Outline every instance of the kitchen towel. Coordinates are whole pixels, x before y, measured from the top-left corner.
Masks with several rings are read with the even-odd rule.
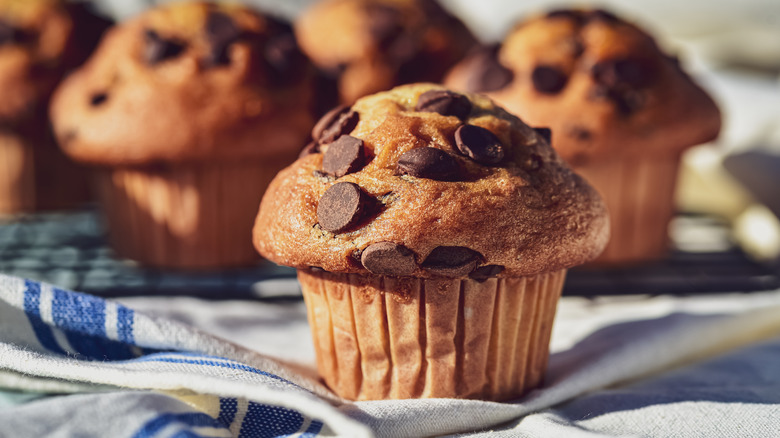
[[[127,300],[122,304],[24,279],[0,276],[0,390],[0,437],[79,436],[146,437],[264,437],[293,436],[400,437],[448,435],[476,436],[583,437],[610,436],[779,436],[780,408],[780,291],[693,298],[641,297],[595,300],[574,298],[561,301],[553,337],[553,353],[545,386],[512,403],[444,399],[358,402],[340,400],[317,381],[312,365],[294,354],[298,350],[311,350],[310,338],[300,335],[304,318],[293,319],[298,327],[270,328],[268,318],[253,326],[251,315],[261,315],[263,307],[288,306],[284,318],[304,312],[301,303],[269,304],[260,302],[210,303],[201,300],[155,298]],[[286,344],[290,355],[279,349],[273,357],[262,353],[264,341]],[[218,324],[198,323],[221,313]],[[235,312],[240,312],[245,324],[235,324]]]

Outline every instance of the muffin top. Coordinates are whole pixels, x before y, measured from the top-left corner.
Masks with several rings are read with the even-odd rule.
[[[154,8],[112,29],[86,64],[66,79],[54,96],[51,111],[54,127],[62,148],[72,157],[82,162],[105,165],[140,165],[158,162],[258,159],[283,155],[293,159],[314,121],[311,111],[314,90],[313,69],[298,50],[289,24],[238,5],[201,2],[183,2]]]
[[[556,10],[520,23],[511,31],[500,46],[489,47],[474,53],[451,71],[445,83],[454,88],[472,92],[483,92],[531,124],[551,127],[553,135],[553,145],[563,158],[574,165],[593,159],[602,159],[627,155],[674,154],[688,147],[714,139],[720,130],[720,114],[714,102],[681,68],[677,59],[662,52],[652,37],[637,27],[604,10]]]
[[[91,48],[80,40],[79,35],[90,33],[97,37],[105,27],[96,16],[88,16],[83,10],[56,0],[0,0],[0,91],[4,97],[0,101],[0,125],[12,128],[30,121],[46,109],[49,97],[58,82],[68,69],[73,68],[84,59]]]
[[[564,164],[547,142],[545,130],[536,131],[480,95],[461,95],[433,84],[412,84],[362,98],[350,107],[340,107],[325,115],[311,133],[316,142],[307,147],[307,153],[277,175],[264,196],[254,228],[254,244],[261,254],[274,262],[298,268],[320,268],[333,272],[422,277],[462,277],[525,276],[563,269],[588,261],[598,255],[608,239],[608,221],[605,208],[595,191]]]
[[[365,95],[384,90],[405,83],[429,81],[438,82],[452,65],[463,57],[476,41],[465,25],[444,9],[434,0],[325,0],[315,4],[301,15],[294,27],[302,48],[315,64],[336,79],[341,101],[348,104]]]

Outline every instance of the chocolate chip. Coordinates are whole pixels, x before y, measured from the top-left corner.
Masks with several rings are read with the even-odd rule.
[[[32,37],[31,35],[23,30],[13,26],[5,20],[0,20],[0,45],[10,44],[14,44],[23,43],[30,40]]]
[[[483,48],[468,57],[466,62],[470,71],[470,75],[465,86],[467,91],[472,92],[486,92],[499,90],[505,87],[513,80],[514,76],[513,72],[502,65],[498,59],[498,52],[501,46],[496,45]]]
[[[592,133],[587,129],[583,127],[579,126],[571,126],[567,132],[568,135],[576,140],[581,141],[590,141],[592,138]]]
[[[504,157],[504,149],[499,138],[489,130],[478,126],[465,124],[460,126],[455,133],[455,138],[457,147],[460,152],[480,164],[487,165],[494,165],[500,163]]]
[[[591,70],[592,77],[597,82],[611,88],[622,86],[633,88],[644,88],[651,85],[654,81],[655,77],[655,73],[650,64],[644,61],[636,59],[615,59],[613,60],[605,60],[594,65]]]
[[[361,263],[367,270],[375,274],[390,276],[407,276],[413,273],[417,268],[414,253],[405,246],[391,242],[378,242],[370,245],[364,249],[361,255]]]
[[[312,141],[305,145],[304,147],[300,152],[297,158],[301,158],[312,154],[319,153],[320,151],[319,145],[316,141]]]
[[[109,96],[105,93],[102,92],[98,93],[94,93],[90,99],[90,104],[93,106],[99,106],[107,101],[108,97]]]
[[[472,108],[472,104],[466,96],[447,90],[430,90],[420,95],[415,110],[422,112],[433,112],[448,116],[454,116],[462,120],[469,116]]]
[[[532,73],[532,82],[536,90],[541,93],[550,94],[555,94],[561,91],[567,83],[568,79],[565,73],[556,67],[548,66],[537,66]]]
[[[448,153],[440,149],[431,147],[420,147],[409,150],[400,157],[397,168],[397,174],[405,174],[420,178],[424,178],[441,181],[450,181],[457,178],[459,171],[459,167],[457,161]]]
[[[183,42],[175,39],[167,39],[162,37],[155,30],[147,29],[144,34],[145,42],[144,59],[148,65],[154,66],[161,62],[172,59],[177,57],[185,50],[186,46]]]
[[[322,163],[322,169],[325,173],[339,178],[347,174],[355,172],[363,168],[365,164],[365,159],[364,144],[362,140],[348,135],[343,135],[329,145],[327,150],[324,155]]]
[[[537,171],[542,167],[543,163],[542,157],[536,154],[532,154],[525,160],[525,166],[527,170],[533,171]]]
[[[205,27],[206,34],[211,47],[209,55],[203,61],[203,66],[210,67],[228,65],[230,62],[228,51],[229,46],[240,38],[241,34],[241,30],[232,18],[225,14],[220,12],[213,11],[208,14]]]
[[[496,277],[496,276],[504,271],[506,267],[499,265],[485,265],[478,268],[471,273],[469,277],[479,282],[483,282],[490,278]]]
[[[334,233],[339,233],[347,230],[357,224],[367,212],[368,208],[368,195],[365,194],[358,185],[350,182],[342,182],[335,184],[326,190],[319,202],[317,208],[317,216],[320,226],[327,231]]]
[[[423,268],[435,274],[448,277],[462,277],[474,271],[478,264],[483,258],[481,254],[475,251],[465,247],[455,246],[439,246],[432,251],[421,265]]]
[[[264,47],[264,56],[266,61],[271,68],[274,74],[274,79],[278,82],[286,81],[284,79],[295,79],[299,77],[302,70],[301,67],[304,63],[304,58],[297,45],[294,35],[286,33],[269,38]]]
[[[550,128],[544,127],[536,127],[532,129],[540,136],[549,144],[551,144],[551,137],[552,133]]]
[[[359,114],[347,106],[339,106],[326,113],[317,123],[312,130],[312,138],[323,145],[331,142],[343,135],[350,134],[359,122]]]

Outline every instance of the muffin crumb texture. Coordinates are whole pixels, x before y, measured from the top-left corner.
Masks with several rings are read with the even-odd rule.
[[[544,130],[536,131],[481,96],[460,94],[432,84],[413,84],[365,97],[350,107],[339,107],[326,114],[312,131],[313,139],[296,162],[281,172],[271,184],[263,200],[254,230],[254,243],[263,256],[279,264],[305,269],[312,267],[339,273],[369,273],[383,276],[464,278],[519,277],[561,270],[594,258],[606,243],[608,223],[604,207],[592,188],[567,168],[547,143]]]

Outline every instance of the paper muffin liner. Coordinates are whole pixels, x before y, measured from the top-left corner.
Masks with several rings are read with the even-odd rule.
[[[679,156],[675,155],[670,157],[661,157],[626,159],[590,163],[574,167],[575,172],[581,175],[602,195],[610,215],[610,241],[600,256],[589,265],[613,265],[637,263],[660,259],[666,255],[669,247],[668,225],[674,214],[674,195],[680,160]]]
[[[178,269],[205,269],[247,265],[260,258],[252,245],[251,232],[263,193],[276,173],[286,162],[269,160],[264,162],[187,164],[142,168],[121,168],[101,170],[98,174],[98,194],[107,220],[109,239],[114,249],[119,255],[150,266]]]
[[[316,352],[319,373],[329,387],[340,396],[354,400],[425,398],[468,398],[490,400],[507,400],[516,398],[541,384],[548,361],[551,329],[566,270],[531,277],[491,279],[481,282],[469,279],[435,279],[401,278],[351,274],[338,274],[312,270],[298,270],[298,277],[302,287]]]
[[[37,135],[23,135],[12,132],[0,133],[0,214],[14,214],[37,211],[73,208],[85,203],[89,200],[88,178],[85,170],[72,162],[60,152],[50,135],[44,134],[45,130]]]

